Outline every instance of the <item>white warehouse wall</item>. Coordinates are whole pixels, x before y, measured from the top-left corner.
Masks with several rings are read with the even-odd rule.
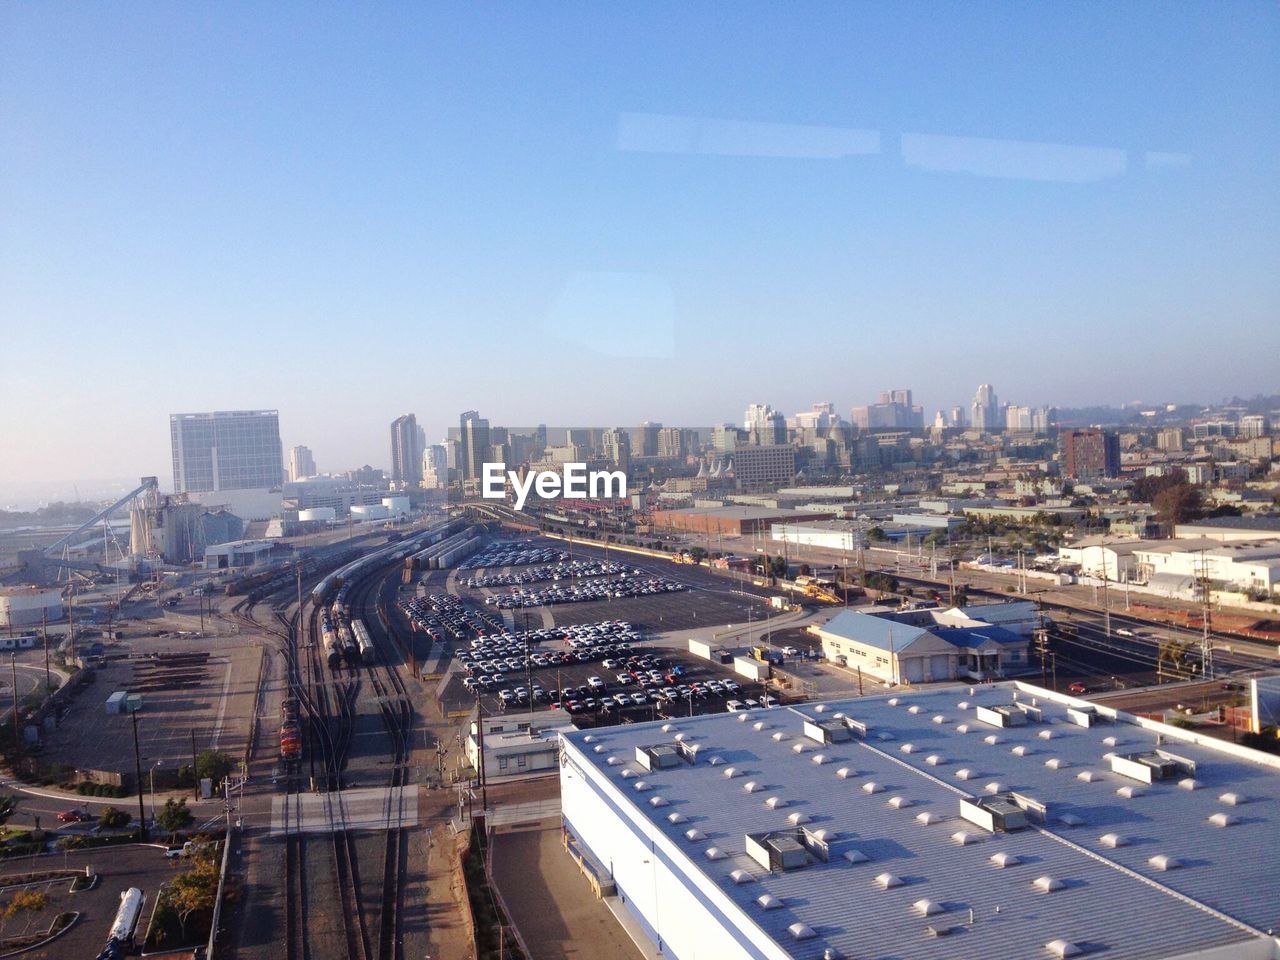
[[[676,846],[640,814],[627,810],[631,799],[589,762],[578,758],[576,747],[562,740],[564,755],[561,770],[561,806],[567,828],[615,880],[618,891],[651,938],[660,943],[664,954],[677,960],[786,960],[791,956],[756,926],[714,882],[686,861],[714,843],[710,840]],[[717,862],[712,869],[727,874],[734,866],[728,859]],[[656,791],[634,794],[640,802],[646,802]],[[664,814],[677,808],[664,807]]]

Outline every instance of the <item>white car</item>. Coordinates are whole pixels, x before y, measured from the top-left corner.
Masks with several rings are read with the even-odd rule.
[[[745,710],[746,706],[741,701],[733,699],[726,702],[726,710],[729,712],[739,712]]]
[[[596,690],[603,689],[605,686],[604,680],[597,676],[588,677],[587,684],[591,689]]]
[[[782,648],[782,652],[787,656],[796,657],[794,656],[799,656],[799,650],[793,646],[786,646]]]

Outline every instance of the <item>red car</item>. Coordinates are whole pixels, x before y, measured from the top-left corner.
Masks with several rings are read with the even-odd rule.
[[[1073,694],[1082,695],[1089,692],[1088,688],[1084,683],[1078,682],[1072,682],[1068,688],[1069,692]]]
[[[57,813],[57,818],[60,823],[76,823],[85,821],[91,819],[89,815],[83,811],[72,809]]]

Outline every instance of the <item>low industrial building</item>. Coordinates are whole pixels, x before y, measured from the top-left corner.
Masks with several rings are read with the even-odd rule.
[[[0,588],[0,627],[23,627],[39,625],[43,622],[61,620],[66,614],[61,590],[31,586],[9,586]]]
[[[559,763],[559,733],[573,728],[571,716],[562,709],[514,712],[503,716],[487,716],[483,718],[484,729],[483,744],[485,777],[488,781],[542,775],[554,771]],[[478,721],[472,720],[464,746],[468,761],[473,770],[479,770],[480,744]]]
[[[804,523],[833,519],[833,512],[778,509],[744,506],[657,510],[653,516],[656,527],[685,532],[742,536],[768,531],[773,524]]]
[[[226,569],[253,566],[267,561],[276,545],[270,540],[243,540],[220,544],[206,548],[204,555],[204,568],[209,569]]]
[[[1193,521],[1175,525],[1174,532],[1174,539],[1210,539],[1226,542],[1240,540],[1244,541],[1263,540],[1280,540],[1280,517],[1221,517],[1212,519]]]
[[[559,780],[566,847],[610,889],[663,956],[725,960],[930,960],[1104,956],[1111,960],[1273,960],[1280,956],[1280,897],[1276,896],[1276,842],[1280,834],[1280,758],[1020,683],[996,683],[565,732]]]
[[[1028,638],[1001,626],[985,623],[955,610],[928,609],[893,615],[875,615],[851,609],[843,611],[814,631],[828,660],[890,684],[914,684],[969,679],[981,681],[1008,676],[1029,670]]]

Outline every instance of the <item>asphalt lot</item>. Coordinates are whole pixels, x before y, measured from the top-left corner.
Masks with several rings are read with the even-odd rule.
[[[179,660],[164,668],[142,657],[112,660],[96,671],[96,679],[73,697],[54,730],[44,732],[44,756],[72,767],[134,772],[132,720],[127,714],[107,715],[104,703],[112,693],[121,690],[137,691],[143,698],[143,706],[137,715],[139,743],[146,777],[148,767],[158,763],[163,770],[171,770],[191,761],[193,731],[198,749],[214,749],[242,757],[248,738],[261,650],[239,641],[234,645],[223,644],[213,650],[198,642],[164,644],[155,648],[182,655],[209,651],[209,656],[201,665],[196,658]]]

